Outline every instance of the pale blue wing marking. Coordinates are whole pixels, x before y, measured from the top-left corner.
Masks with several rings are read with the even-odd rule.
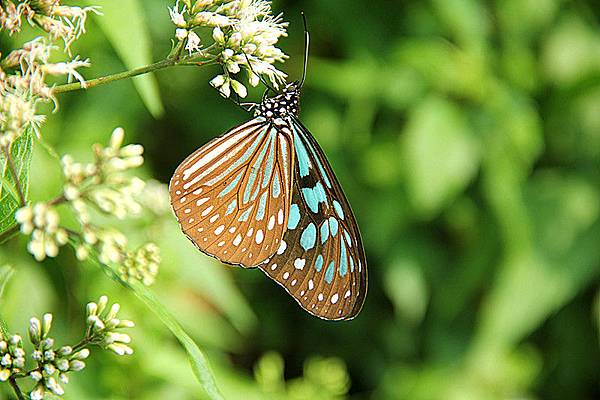
[[[302,194],[306,203],[309,208],[313,213],[317,213],[318,211],[318,207],[319,203],[312,188],[303,188],[302,190]]]
[[[327,268],[326,272],[325,273],[325,281],[329,284],[333,281],[335,269],[335,262],[333,261],[331,261]]]
[[[280,182],[279,179],[279,175],[276,174],[273,180],[273,190],[272,188],[274,198],[278,198],[281,192]]]
[[[254,206],[255,205],[251,205],[240,217],[238,220],[238,221],[243,222],[247,221],[252,210]]]
[[[338,220],[333,217],[329,217],[329,222],[331,235],[334,237],[337,235],[339,225],[338,224]]]
[[[344,213],[342,208],[340,204],[337,200],[333,200],[333,205],[336,212],[340,219],[344,220]]]
[[[340,241],[340,276],[343,277],[346,275],[348,266],[347,263],[347,254],[345,242],[342,238]]]
[[[263,160],[268,149],[269,145],[265,145],[259,154],[256,160],[252,166],[249,171],[250,175],[244,191],[243,200],[244,205],[250,200],[250,196],[254,183],[259,172],[259,167]],[[275,140],[276,135],[276,131],[272,130],[269,136],[269,141]],[[255,196],[258,192],[258,189],[252,197],[255,198]],[[257,185],[257,190],[260,185]]]
[[[324,259],[322,255],[321,256],[320,253],[315,262],[315,267],[318,273],[319,272],[320,272],[323,266]]]
[[[261,221],[264,217],[266,209],[266,202],[268,194],[268,191],[262,194],[260,198],[257,213],[255,218],[257,221]]]
[[[229,214],[233,213],[236,208],[237,204],[237,199],[233,199],[233,200],[229,205],[226,211],[226,215],[231,215]]]
[[[239,158],[223,172],[218,176],[205,183],[206,186],[211,186],[220,181],[226,176],[230,174],[238,168],[248,160],[254,152],[256,148],[262,140],[266,132],[266,128],[263,128],[256,138],[252,144],[240,158]],[[206,174],[210,172],[209,169],[202,174]],[[211,169],[216,167],[212,166]]]
[[[297,228],[295,227],[297,227],[300,220],[300,215],[299,206],[296,204],[292,204],[290,207],[290,211],[288,221],[288,229],[292,230]]]
[[[327,240],[329,236],[329,223],[326,219],[322,224],[320,229],[321,237],[321,243],[324,244]]]
[[[300,243],[303,249],[307,251],[313,248],[315,244],[317,235],[317,231],[314,223],[310,223],[304,230],[302,234],[300,239]]]
[[[218,197],[223,197],[225,196],[234,189],[234,188],[239,182],[243,175],[244,171],[241,171],[230,183],[225,189],[219,193]]]
[[[294,127],[294,144],[296,151],[296,157],[298,161],[299,172],[301,177],[306,177],[309,173],[309,169],[311,165],[307,151],[302,141],[299,137]]]

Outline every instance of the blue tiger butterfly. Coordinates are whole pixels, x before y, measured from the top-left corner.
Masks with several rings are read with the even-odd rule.
[[[326,320],[345,320],[354,318],[361,310],[367,292],[367,267],[362,241],[354,215],[329,163],[314,137],[298,119],[301,82],[286,84],[281,93],[250,106],[255,112],[254,118],[234,128],[198,149],[180,164],[172,177],[169,188],[172,206],[183,232],[201,251],[225,263],[251,268],[257,267],[279,284],[309,313]]]

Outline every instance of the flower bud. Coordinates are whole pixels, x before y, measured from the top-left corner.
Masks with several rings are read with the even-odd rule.
[[[113,132],[111,136],[110,143],[110,148],[114,150],[116,150],[120,148],[123,142],[124,136],[124,129],[120,127],[117,127]]]

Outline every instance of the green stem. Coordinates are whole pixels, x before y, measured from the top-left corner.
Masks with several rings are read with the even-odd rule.
[[[52,90],[52,95],[83,89],[87,89],[104,84],[133,77],[173,66],[185,66],[189,65],[200,66],[208,65],[214,63],[214,59],[210,59],[203,61],[191,61],[192,57],[186,57],[181,59],[169,58],[165,59],[149,65],[118,73],[97,78],[83,82],[78,82],[56,86]]]
[[[56,86],[52,90],[52,94],[57,94],[77,90],[84,88],[88,89],[99,85],[125,79],[143,74],[175,65],[177,61],[170,59],[166,59],[161,61],[131,70],[118,73],[86,81],[84,83],[78,82]]]
[[[9,377],[9,382],[14,391],[16,395],[18,400],[25,400],[25,398],[16,381],[12,376],[10,379]]]

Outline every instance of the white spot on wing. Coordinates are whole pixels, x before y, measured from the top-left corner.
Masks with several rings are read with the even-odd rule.
[[[242,238],[240,234],[238,234],[233,241],[233,243],[236,247],[237,246],[241,243]]]
[[[294,262],[294,266],[296,269],[303,270],[304,266],[305,266],[306,260],[304,259],[297,258]]]
[[[215,235],[219,235],[223,232],[225,227],[223,226],[225,225],[221,225],[214,231]]]
[[[280,255],[286,250],[287,246],[286,242],[283,240],[282,240],[280,245],[277,251],[277,254]]]
[[[335,294],[331,297],[331,303],[333,304],[337,303],[337,302],[339,298],[338,294],[337,293]]]
[[[275,222],[275,217],[276,216],[272,215],[269,220],[268,223],[268,230],[272,230],[274,228]]]
[[[255,240],[257,244],[261,244],[263,242],[264,236],[263,232],[262,230],[258,230],[256,233]]]
[[[210,206],[202,212],[201,216],[204,217],[206,216],[212,211],[213,207],[212,205]]]
[[[278,221],[277,221],[279,225],[282,225],[284,221],[284,216],[283,211],[281,208],[278,213]]]

